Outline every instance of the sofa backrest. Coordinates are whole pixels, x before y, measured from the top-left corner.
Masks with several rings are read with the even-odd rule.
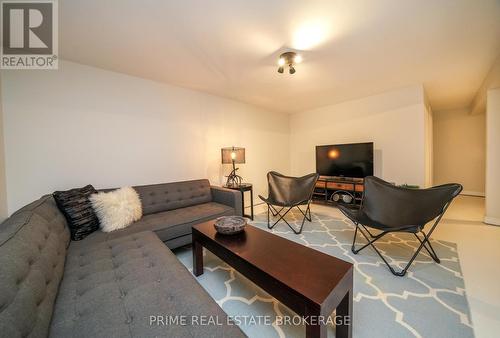
[[[59,211],[52,196],[46,196],[24,207],[15,213],[0,225],[0,337],[44,337],[48,335],[53,309],[59,286],[63,273],[66,252],[70,239],[69,232],[65,218]]]
[[[144,215],[181,208],[204,203],[210,202],[212,199],[209,180],[205,179],[149,185],[133,187],[140,196]]]

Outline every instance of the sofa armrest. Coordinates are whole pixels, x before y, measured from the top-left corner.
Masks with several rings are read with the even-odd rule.
[[[212,196],[213,201],[219,203],[229,206],[235,209],[235,215],[239,216],[243,216],[242,203],[242,195],[240,191],[234,190],[216,186],[211,186],[211,190]]]

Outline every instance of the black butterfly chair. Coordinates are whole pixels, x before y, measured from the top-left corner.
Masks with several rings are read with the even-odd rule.
[[[370,245],[382,259],[394,275],[403,277],[421,249],[425,248],[433,260],[438,263],[440,262],[429,240],[430,236],[434,230],[452,201],[462,190],[462,186],[458,184],[447,184],[425,189],[409,189],[395,186],[376,177],[371,176],[365,178],[363,199],[359,210],[353,210],[341,205],[338,206],[342,213],[352,221],[356,227],[351,251],[355,254]],[[375,246],[374,242],[391,232],[404,232],[413,233],[418,240],[420,244],[408,263],[401,271],[397,272],[390,265]],[[354,249],[358,230],[369,242],[358,249]],[[423,231],[425,224],[435,219],[432,226],[427,234]],[[378,235],[370,232],[367,227],[381,231]],[[422,233],[423,239],[417,234]]]
[[[310,204],[315,187],[316,182],[319,176],[316,172],[302,177],[293,177],[285,176],[276,172],[272,171],[267,174],[269,194],[268,199],[258,195],[268,206],[267,217],[268,228],[271,229],[282,219],[292,230],[296,234],[301,234],[305,220],[312,221],[310,210]],[[297,207],[304,217],[300,228],[298,231],[288,223],[284,217],[293,207]],[[270,225],[270,212],[275,216],[279,216],[278,220],[272,225]],[[306,206],[305,213],[299,206]],[[283,213],[281,212],[286,208],[288,209]]]

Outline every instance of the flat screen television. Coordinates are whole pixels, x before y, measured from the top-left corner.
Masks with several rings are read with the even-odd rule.
[[[373,175],[373,142],[367,143],[358,143],[348,144],[330,145],[316,146],[316,170],[319,175],[324,176],[331,176],[357,178],[362,178]]]

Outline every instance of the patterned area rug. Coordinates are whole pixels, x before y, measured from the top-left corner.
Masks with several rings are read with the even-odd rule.
[[[271,231],[278,235],[331,255],[353,263],[355,267],[354,282],[353,335],[358,337],[473,337],[474,335],[456,245],[448,242],[432,240],[432,244],[441,260],[441,264],[436,264],[423,249],[405,277],[394,277],[382,261],[370,247],[355,255],[350,250],[355,227],[335,209],[325,212],[323,207],[320,212],[313,212],[313,223],[306,222],[302,235],[296,235],[282,222]],[[305,328],[297,323],[276,322],[275,318],[294,317],[294,313],[264,291],[209,252],[204,249],[205,273],[196,279],[219,304],[229,316],[267,316],[271,318],[271,323],[244,320],[240,322],[242,330],[250,337],[305,337]],[[402,267],[417,245],[417,240],[410,234],[390,235],[377,242],[378,246],[390,258],[389,263]],[[191,248],[181,248],[175,252],[186,267],[192,271]],[[251,225],[267,230],[265,213],[260,213]],[[298,211],[287,215],[287,220],[298,226],[301,215]],[[334,337],[333,327],[329,327],[328,337]],[[359,244],[366,243],[358,235]]]

